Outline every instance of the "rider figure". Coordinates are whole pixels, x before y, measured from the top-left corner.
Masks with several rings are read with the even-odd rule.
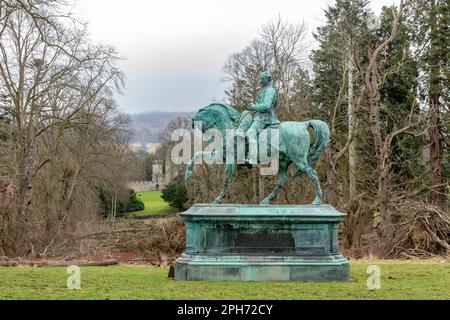
[[[249,110],[256,112],[253,122],[247,133],[250,148],[249,149],[248,162],[254,165],[257,161],[257,155],[254,153],[257,152],[257,148],[251,146],[258,146],[257,136],[259,131],[268,127],[280,124],[280,122],[277,118],[275,111],[278,100],[278,94],[272,83],[272,74],[268,71],[264,71],[259,75],[260,83],[262,88],[257,95],[256,102],[249,106]]]

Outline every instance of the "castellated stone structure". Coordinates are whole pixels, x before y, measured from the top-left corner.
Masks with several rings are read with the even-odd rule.
[[[153,162],[152,167],[152,181],[134,181],[129,183],[129,187],[136,192],[150,191],[159,190],[163,189],[167,184],[169,184],[178,173],[179,170],[173,166],[169,154],[165,160],[157,160]]]

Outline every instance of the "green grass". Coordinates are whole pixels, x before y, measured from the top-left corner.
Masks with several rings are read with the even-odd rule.
[[[134,212],[134,214],[141,215],[147,215],[162,214],[169,213],[175,210],[169,206],[169,204],[164,201],[161,197],[161,191],[148,191],[146,192],[140,192],[136,193],[138,198],[144,202],[145,208],[143,211]]]
[[[357,261],[351,263],[351,283],[301,283],[297,282],[273,283],[206,282],[177,282],[167,278],[168,269],[146,266],[85,267],[81,269],[81,290],[67,290],[66,285],[67,276],[65,268],[0,268],[0,299],[450,299],[450,263],[434,261]],[[375,264],[381,266],[381,290],[369,291],[366,286],[367,276],[367,266]]]

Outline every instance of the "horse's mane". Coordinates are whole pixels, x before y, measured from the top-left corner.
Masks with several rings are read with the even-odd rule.
[[[229,105],[220,103],[213,103],[199,110],[199,114],[201,112],[205,112],[210,111],[215,113],[219,113],[229,118],[233,124],[235,124],[239,121],[241,114],[235,109]]]

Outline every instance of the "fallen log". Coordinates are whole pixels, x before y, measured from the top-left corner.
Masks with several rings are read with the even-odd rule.
[[[159,229],[153,225],[152,227],[136,229],[131,228],[129,229],[112,230],[108,231],[93,233],[77,237],[74,239],[79,240],[89,238],[101,237],[105,236],[109,236],[117,234],[128,233],[148,232],[151,231]]]
[[[80,266],[105,266],[118,265],[119,261],[116,259],[110,259],[112,260],[98,261],[53,261],[36,265],[38,267],[65,267],[73,265]]]
[[[0,261],[0,267],[17,267],[19,265],[18,262],[14,261]]]
[[[31,261],[27,260],[21,261],[0,261],[0,266],[3,267],[31,266],[32,267],[66,267],[74,265],[79,267],[92,266],[109,266],[116,265],[120,262],[114,258],[109,260],[101,261]]]

